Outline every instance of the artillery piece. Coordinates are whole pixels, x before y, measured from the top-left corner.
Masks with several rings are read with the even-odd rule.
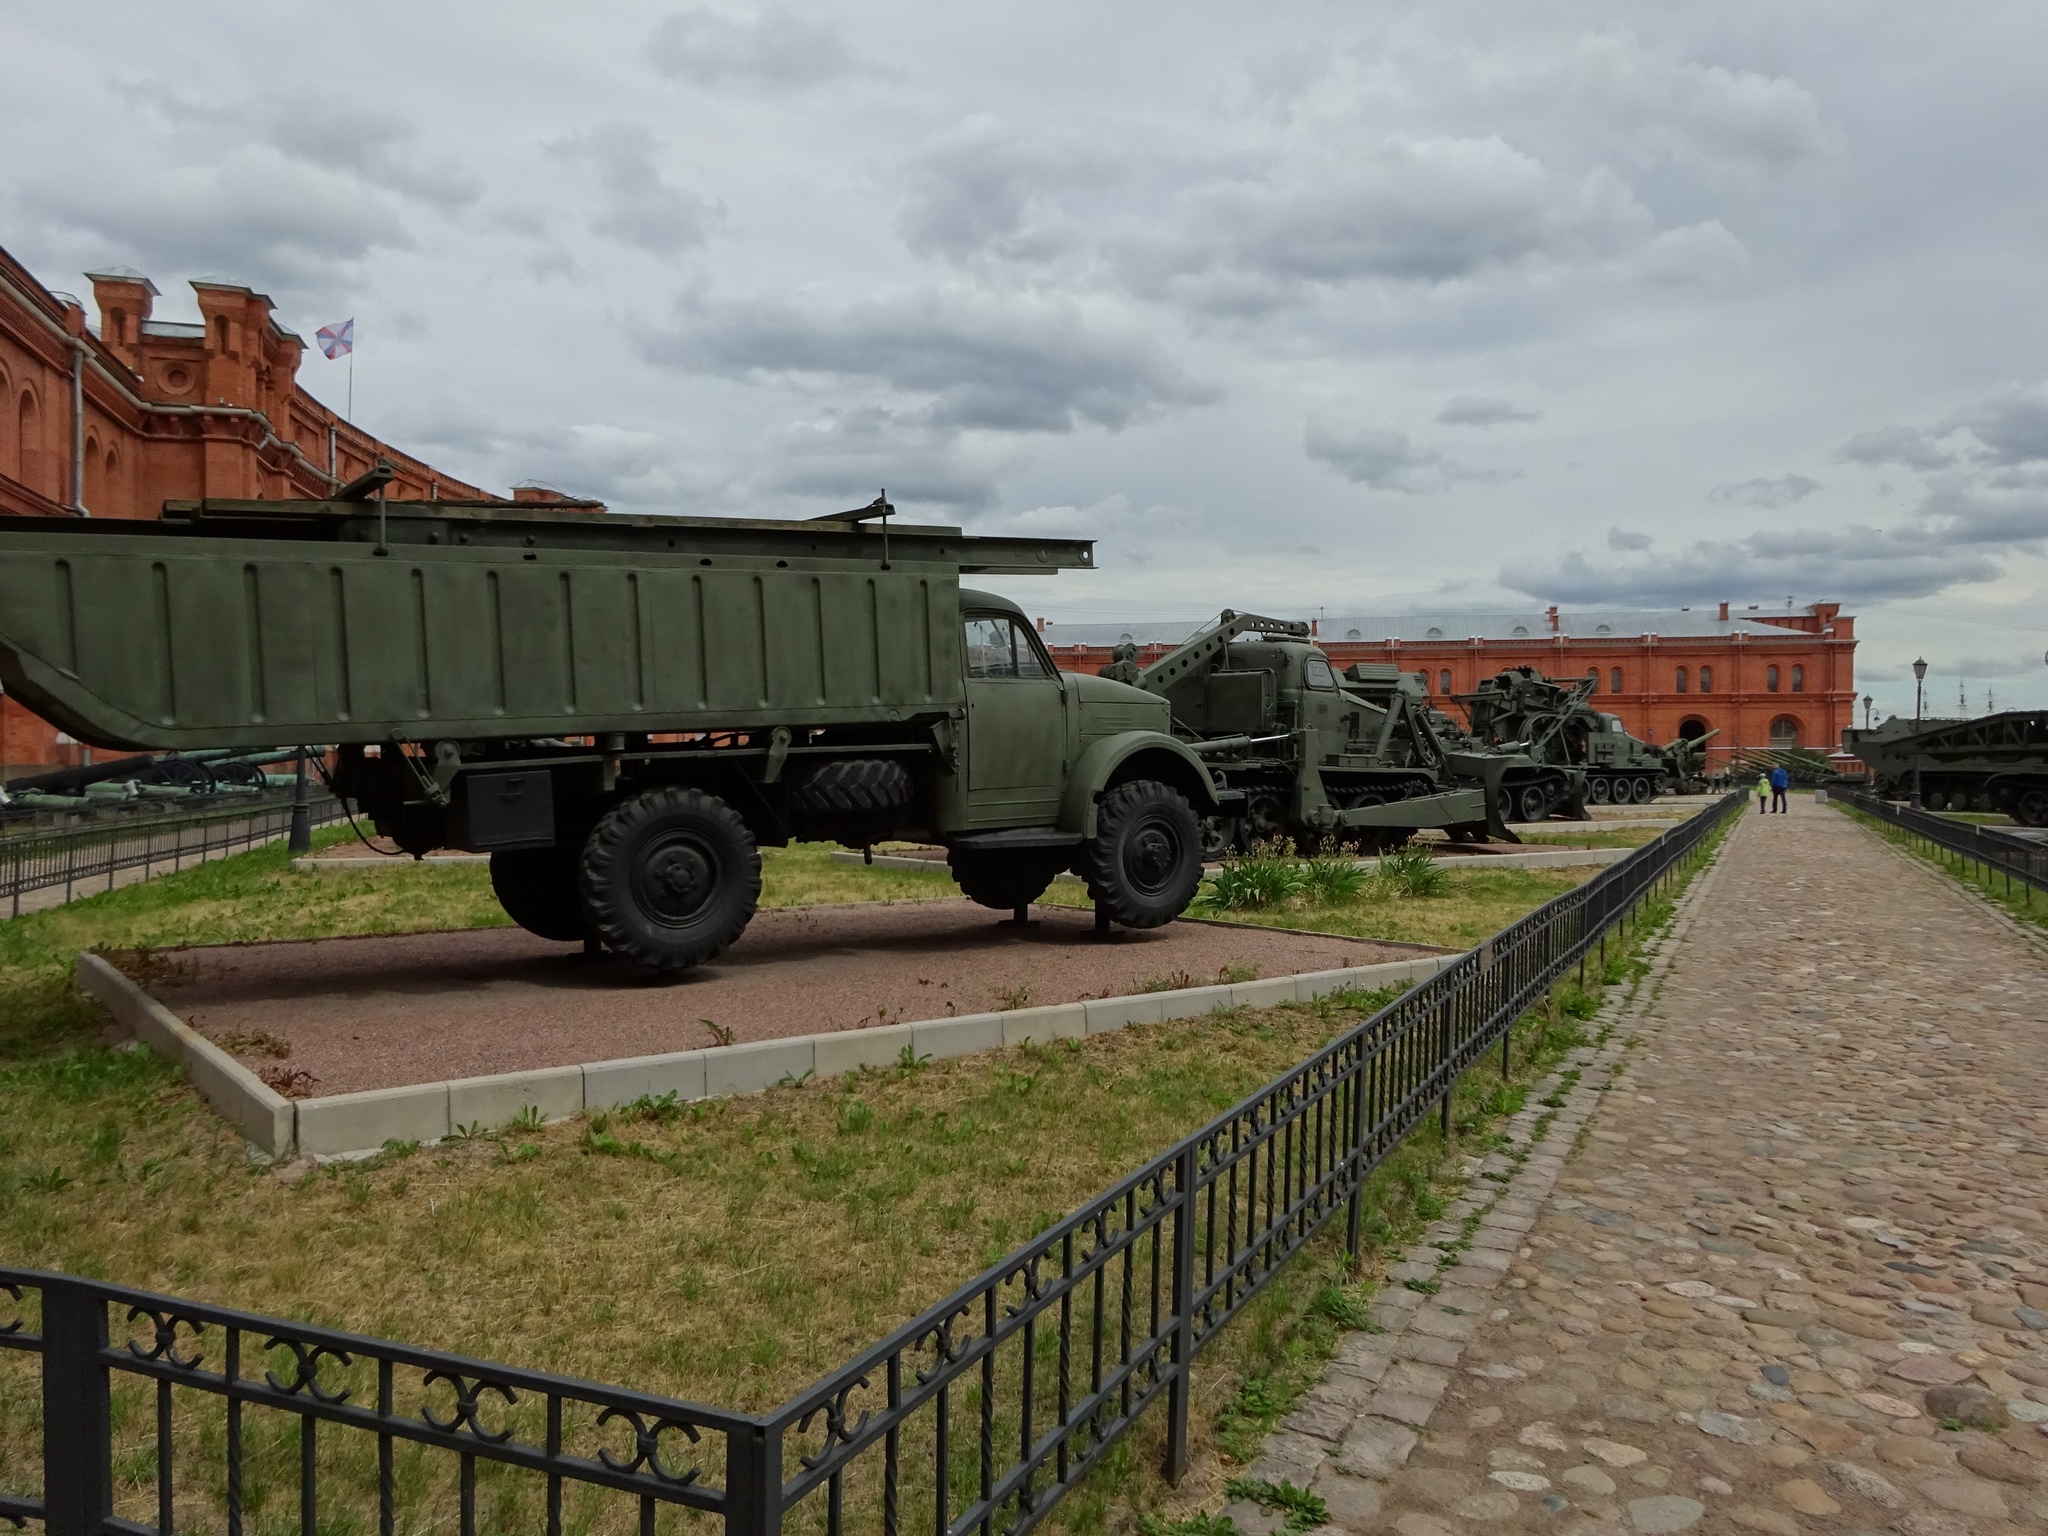
[[[1469,693],[1454,696],[1467,711],[1473,736],[1486,745],[1525,752],[1539,762],[1580,767],[1586,773],[1587,797],[1593,804],[1645,803],[1678,780],[1665,753],[1629,734],[1617,716],[1596,710],[1590,703],[1596,684],[1592,677],[1565,681],[1550,679],[1531,666],[1505,669]]]
[[[1426,707],[1398,684],[1394,668],[1351,668],[1341,680],[1304,623],[1224,610],[1218,621],[1150,665],[1139,666],[1135,646],[1124,645],[1100,674],[1164,698],[1171,708],[1172,728],[1229,788],[1245,795],[1241,819],[1214,818],[1205,827],[1205,847],[1212,856],[1259,841],[1285,837],[1310,846],[1329,840],[1368,850],[1398,846],[1422,828],[1444,828],[1456,840],[1515,839],[1505,826],[1524,784],[1506,787],[1505,776],[1521,765],[1535,773],[1546,806],[1554,795],[1569,793],[1568,776],[1495,754],[1447,748],[1428,719]]]

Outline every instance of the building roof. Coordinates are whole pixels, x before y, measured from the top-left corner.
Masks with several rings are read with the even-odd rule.
[[[1319,614],[1317,638],[1324,642],[1461,641],[1477,638],[1491,641],[1546,640],[1554,635],[1547,611],[1536,609],[1387,616]],[[1800,632],[1743,611],[1720,620],[1716,607],[1699,609],[1559,611],[1556,634],[1575,639],[1656,635],[1661,638],[1724,637],[1742,634],[1781,639]],[[1141,645],[1178,645],[1214,622],[1213,617],[1197,620],[1045,625],[1043,634],[1047,645],[1112,645],[1128,641]]]

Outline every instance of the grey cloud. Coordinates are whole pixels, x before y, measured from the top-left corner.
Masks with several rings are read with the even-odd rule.
[[[647,40],[644,51],[651,65],[666,78],[703,86],[736,85],[788,89],[808,87],[863,67],[835,27],[795,6],[768,5],[749,15],[733,15],[701,5],[664,17]]]
[[[1712,500],[1762,507],[1775,510],[1794,504],[1821,488],[1820,482],[1799,474],[1788,474],[1776,477],[1756,477],[1744,481],[1716,486],[1709,494]]]
[[[1741,278],[1751,270],[1752,261],[1742,241],[1716,220],[1660,231],[1630,257],[1629,264],[1638,275],[1655,284],[1722,284]]]
[[[1503,586],[1544,600],[1637,606],[1689,605],[1714,598],[1774,600],[1788,591],[1826,594],[1856,603],[1927,596],[1958,584],[1990,580],[2000,573],[1997,563],[1981,551],[1952,548],[1918,530],[1851,528],[1760,533],[1736,540],[1696,542],[1673,554],[1597,564],[1581,552],[1571,552],[1549,568],[1532,570],[1524,564],[1503,567],[1497,577]]]
[[[1857,433],[1836,452],[1839,459],[1872,465],[1895,464],[1918,470],[1943,469],[1953,463],[1953,456],[1936,445],[1938,436],[1922,428],[1890,425]]]
[[[591,225],[596,232],[656,255],[671,256],[703,244],[720,215],[716,205],[663,179],[658,162],[658,145],[653,134],[640,124],[612,123],[552,141],[545,147],[552,157],[590,166],[596,174],[601,209]]]
[[[919,402],[932,424],[950,430],[1065,433],[1085,424],[1116,430],[1168,408],[1214,400],[1214,391],[1192,380],[1150,337],[1136,330],[1092,324],[1074,304],[1034,299],[1000,299],[972,290],[920,290],[849,304],[798,304],[767,300],[701,301],[684,307],[673,329],[644,331],[638,344],[648,361],[701,373],[751,379],[810,376],[868,382]]]
[[[299,94],[262,96],[228,103],[189,100],[171,94],[152,101],[173,123],[230,130],[250,142],[267,144],[288,157],[316,167],[350,175],[370,185],[449,212],[471,207],[481,195],[482,185],[475,173],[450,158],[422,152],[418,126],[402,115],[346,95]]]
[[[1518,408],[1509,400],[1475,396],[1459,396],[1448,400],[1436,418],[1439,423],[1483,428],[1512,423],[1528,423],[1542,419],[1542,411]]]
[[[1625,32],[1584,37],[1579,49],[1573,92],[1617,130],[1657,148],[1711,161],[1780,169],[1828,154],[1835,141],[1813,96],[1791,79],[1669,60],[1643,47],[1633,35]]]
[[[122,162],[102,165],[82,175],[35,177],[17,187],[21,208],[33,221],[100,241],[110,258],[167,271],[222,271],[262,287],[328,284],[375,249],[411,249],[415,240],[387,197],[351,178],[289,159],[270,146],[247,145],[206,166],[148,167]]]
[[[1605,540],[1610,549],[1623,552],[1637,552],[1649,549],[1654,541],[1650,535],[1637,531],[1626,530],[1618,527],[1611,527]]]
[[[1099,145],[1075,133],[1017,133],[984,116],[967,120],[914,157],[906,169],[907,195],[898,225],[911,250],[956,261],[987,255],[1009,260],[1045,261],[1073,246],[1077,235],[1073,224],[1048,198],[1058,190],[1103,186],[1123,173],[1118,160]]]
[[[1935,429],[1940,435],[1959,430],[1968,431],[1981,447],[1983,460],[1991,465],[2008,466],[2048,462],[2048,400],[2037,393],[2014,393],[1988,400],[1951,416]]]
[[[1414,495],[1439,492],[1460,481],[1501,479],[1502,473],[1462,466],[1440,453],[1417,444],[1406,432],[1366,428],[1348,430],[1321,423],[1312,423],[1304,430],[1304,449],[1310,457],[1329,466],[1353,482],[1375,489]]]
[[[998,501],[997,470],[1005,467],[1002,456],[965,453],[957,435],[935,427],[927,418],[873,405],[830,409],[811,419],[793,423],[775,435],[769,449],[774,468],[765,485],[774,491],[840,506],[884,488],[893,504],[935,507],[966,518],[990,510]]]
[[[1164,277],[1218,271],[1256,274],[1267,281],[1339,284],[1361,279],[1440,284],[1499,269],[1548,266],[1591,256],[1617,255],[1653,235],[1654,222],[1621,179],[1601,167],[1575,179],[1560,174],[1497,137],[1392,139],[1339,159],[1281,165],[1254,179],[1209,184],[1190,194],[1186,233],[1160,248],[1136,253],[1139,266],[1154,265]]]

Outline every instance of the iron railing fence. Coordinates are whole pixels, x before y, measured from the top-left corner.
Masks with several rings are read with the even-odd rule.
[[[10,903],[9,917],[19,915],[24,894],[63,885],[66,899],[98,882],[111,890],[120,871],[139,868],[147,875],[160,869],[175,870],[225,852],[268,843],[289,833],[293,806],[288,790],[280,799],[230,805],[190,813],[152,816],[0,839],[0,899]],[[322,790],[309,793],[310,824],[320,825],[341,819],[346,814],[339,800]]]
[[[2048,893],[2048,846],[2031,845],[2000,833],[1999,829],[1954,821],[1942,816],[1889,802],[1861,792],[1830,790],[1830,796],[1904,833],[1913,840],[1955,856],[1960,861],[1978,866],[1988,880],[1995,872],[2003,876],[2008,895],[2016,882],[2027,906],[2036,891]]]
[[[1341,1212],[1347,1246],[1357,1252],[1367,1178],[1433,1110],[1446,1118],[1456,1080],[1492,1048],[1507,1052],[1512,1024],[1680,873],[1747,796],[1734,794],[1505,929],[1094,1199],[774,1412],[748,1415],[207,1306],[73,1277],[0,1269],[1,1348],[39,1357],[41,1403],[24,1414],[6,1399],[34,1374],[0,1375],[0,1434],[12,1414],[41,1424],[42,1497],[0,1484],[0,1518],[40,1519],[51,1536],[200,1529],[294,1529],[284,1505],[296,1494],[296,1529],[522,1529],[655,1532],[711,1517],[731,1536],[778,1536],[782,1532],[1022,1536],[1156,1405],[1162,1408],[1165,1470],[1176,1479],[1188,1466],[1191,1371],[1200,1350]]]

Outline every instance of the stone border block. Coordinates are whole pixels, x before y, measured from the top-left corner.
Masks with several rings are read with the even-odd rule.
[[[571,1066],[474,1077],[448,1082],[448,1115],[450,1129],[467,1126],[493,1131],[507,1126],[528,1107],[538,1109],[544,1121],[560,1120],[582,1113],[586,1105],[583,1068]]]
[[[1295,1001],[1312,1002],[1322,997],[1332,995],[1352,985],[1353,970],[1348,967],[1322,971],[1298,974],[1293,979],[1295,986]]]
[[[899,1064],[903,1050],[913,1045],[912,1025],[901,1024],[823,1034],[813,1037],[815,1073],[821,1080],[864,1068],[886,1069]]]
[[[1162,1022],[1165,1016],[1164,992],[1111,998],[1086,1000],[1082,1005],[1086,1020],[1086,1033],[1092,1035],[1136,1025],[1148,1025]]]
[[[583,1065],[583,1103],[586,1110],[618,1108],[644,1098],[661,1098],[673,1092],[678,1103],[705,1098],[705,1067],[702,1050],[622,1059]]]
[[[1262,1009],[1299,1001],[1295,978],[1286,977],[1229,984],[1231,1006]]]
[[[1008,1011],[1001,1014],[1002,1045],[1049,1044],[1058,1039],[1079,1038],[1089,1032],[1085,1003],[1071,1003]]]
[[[143,1043],[182,1069],[210,1106],[260,1149],[274,1158],[288,1157],[294,1145],[296,1128],[295,1106],[221,1048],[190,1027],[99,955],[81,952],[74,967],[77,983]]]
[[[320,1157],[367,1155],[392,1140],[430,1142],[447,1138],[453,1126],[448,1112],[449,1084],[439,1083],[410,1087],[370,1090],[303,1101],[296,1105],[298,1148],[301,1155]]]
[[[761,1092],[779,1085],[786,1078],[805,1079],[815,1071],[814,1037],[804,1036],[791,1039],[768,1040],[714,1048],[704,1052],[706,1075],[706,1096],[713,1097]]]
[[[1161,1021],[1204,1016],[1210,1013],[1232,1007],[1231,987],[1226,985],[1213,985],[1204,987],[1175,990],[1154,994],[1161,1001]]]
[[[1001,1048],[1005,1042],[1004,1019],[999,1013],[984,1013],[914,1022],[909,1025],[915,1055],[941,1059]]]

